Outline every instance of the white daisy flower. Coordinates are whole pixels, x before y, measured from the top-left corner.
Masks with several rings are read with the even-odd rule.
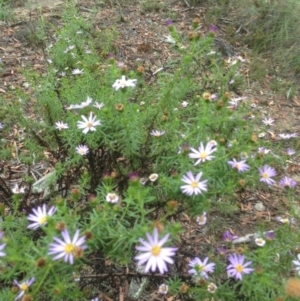
[[[85,155],[89,152],[89,148],[85,145],[80,145],[76,147],[76,153],[83,156],[84,155]]]
[[[108,193],[106,196],[106,201],[110,203],[117,203],[119,199],[119,196],[117,194],[113,193]]]
[[[95,126],[100,125],[102,125],[101,124],[100,120],[96,120],[97,117],[92,115],[94,114],[91,111],[89,117],[89,118],[84,117],[86,116],[81,116],[83,120],[84,121],[79,121],[77,122],[77,126],[79,129],[83,129],[83,133],[85,134],[89,131],[96,131],[96,130]]]
[[[91,99],[88,95],[86,101],[82,102],[81,101],[80,108],[84,108],[88,106],[92,103],[92,97]]]
[[[204,213],[200,216],[197,216],[196,219],[197,224],[201,226],[206,224],[207,220],[206,212],[202,212]]]
[[[18,184],[15,184],[14,188],[12,190],[13,193],[16,194],[23,194],[25,192],[25,188],[24,187],[20,188],[19,188]]]
[[[83,74],[84,72],[84,70],[83,69],[79,70],[81,69],[73,69],[72,72],[73,75]]]
[[[259,237],[255,239],[256,246],[257,245],[261,247],[264,246],[266,242],[263,238]]]
[[[158,174],[157,173],[153,173],[149,176],[149,180],[152,182],[155,182],[158,178]]]
[[[213,283],[209,283],[207,287],[207,291],[210,293],[212,293],[212,294],[216,292],[217,288],[217,286]]]
[[[145,274],[150,270],[154,273],[158,268],[161,274],[168,271],[166,263],[174,264],[174,262],[171,256],[174,256],[177,248],[172,247],[164,248],[162,247],[167,241],[169,237],[169,234],[167,234],[159,241],[158,229],[156,227],[153,232],[153,236],[146,232],[147,241],[143,239],[139,239],[141,245],[136,247],[137,250],[143,252],[135,257],[138,262],[137,264],[140,266],[146,264],[145,269]]]
[[[196,166],[197,165],[201,162],[203,162],[211,160],[215,157],[214,156],[210,155],[218,149],[213,145],[210,143],[209,143],[204,147],[203,143],[201,142],[199,147],[198,150],[191,148],[192,153],[189,154],[189,157],[194,159],[198,159],[195,163],[194,165]]]
[[[274,122],[274,119],[270,118],[266,118],[266,117],[261,121],[266,125],[272,126]]]
[[[162,295],[166,295],[168,292],[168,285],[164,284],[161,284],[158,289],[158,293]]]
[[[104,107],[104,103],[101,103],[95,102],[93,106],[98,109],[100,110]]]
[[[159,137],[165,134],[165,131],[153,130],[150,132],[150,135],[157,137]]]
[[[55,213],[56,209],[54,206],[51,207],[47,213],[46,207],[45,203],[43,206],[39,206],[37,209],[33,209],[33,213],[35,214],[29,214],[29,216],[27,218],[31,223],[27,228],[35,230],[39,228],[40,226],[44,226],[47,222],[48,217],[53,215]]]
[[[180,187],[183,193],[184,193],[191,196],[192,195],[194,194],[197,195],[202,193],[202,191],[207,191],[207,180],[205,180],[201,182],[200,181],[202,174],[202,172],[199,172],[195,178],[191,171],[190,171],[185,175],[183,176],[181,180],[185,183],[187,184]]]
[[[59,130],[66,129],[70,128],[69,127],[68,124],[65,123],[61,121],[57,121],[59,122],[55,122],[55,128]]]
[[[114,84],[112,86],[115,90],[119,90],[120,88],[122,89],[128,87],[135,87],[136,85],[137,79],[130,79],[126,80],[126,77],[123,75],[121,78],[121,79],[116,80]]]

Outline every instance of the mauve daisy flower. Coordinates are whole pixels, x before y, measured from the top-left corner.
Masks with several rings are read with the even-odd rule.
[[[68,124],[67,124],[63,122],[59,121],[55,123],[55,128],[59,130],[66,129],[68,129]]]
[[[233,240],[238,238],[238,236],[233,234],[230,230],[226,230],[223,234],[222,236],[222,240],[226,242],[230,242],[233,241]]]
[[[87,248],[87,247],[88,246],[84,245],[85,241],[85,237],[84,236],[79,238],[79,233],[81,232],[77,229],[74,236],[72,240],[71,239],[68,231],[66,229],[61,232],[63,239],[63,240],[60,239],[56,237],[53,238],[56,243],[51,243],[48,255],[55,255],[52,260],[56,260],[61,258],[64,257],[64,261],[67,262],[69,261],[70,265],[74,263],[74,257],[79,258],[83,256],[83,250]]]
[[[289,133],[281,133],[277,135],[282,139],[287,140],[288,140],[288,139],[297,137],[297,133],[287,134]]]
[[[142,252],[144,252],[134,257],[138,262],[137,264],[140,266],[146,264],[145,269],[146,274],[150,270],[154,273],[158,268],[161,274],[168,271],[166,263],[173,264],[173,260],[170,256],[174,256],[177,249],[173,247],[163,248],[162,247],[167,241],[169,237],[169,234],[166,234],[160,241],[158,235],[158,230],[156,227],[153,232],[153,236],[146,232],[147,241],[140,238],[139,240],[142,245],[136,247],[137,250]]]
[[[35,230],[39,228],[40,226],[44,226],[47,222],[48,217],[53,215],[55,213],[56,209],[54,206],[51,207],[47,213],[46,207],[45,203],[43,206],[37,207],[37,209],[33,209],[33,213],[35,214],[29,214],[29,216],[27,218],[31,223],[27,228]]]
[[[0,257],[5,257],[6,255],[6,253],[2,252],[6,245],[6,243],[2,243],[4,244],[0,244]]]
[[[201,162],[203,162],[211,160],[215,157],[214,156],[210,155],[218,149],[210,143],[209,143],[204,147],[203,143],[201,142],[199,147],[198,150],[191,148],[192,153],[189,154],[189,157],[197,160],[194,164],[195,166],[199,164]]]
[[[267,154],[271,151],[270,150],[265,148],[266,147],[259,147],[258,149],[258,153],[260,154],[264,154],[262,155]]]
[[[200,276],[204,278],[208,279],[208,273],[214,273],[215,263],[208,263],[209,258],[207,256],[202,262],[200,258],[197,257],[192,260],[191,260],[189,264],[188,264],[190,268],[192,269],[188,270],[188,273],[196,276]]]
[[[234,158],[233,157],[232,161],[227,161],[227,162],[232,168],[236,168],[238,171],[239,172],[243,172],[249,170],[249,165],[245,163],[247,161],[245,160],[238,161]]]
[[[126,77],[123,75],[121,78],[121,79],[116,80],[114,84],[112,86],[115,90],[119,90],[120,88],[122,89],[128,87],[135,87],[137,82],[137,79],[127,79],[126,81]]]
[[[271,185],[275,183],[275,180],[272,179],[272,177],[276,176],[277,173],[276,173],[275,169],[267,165],[264,165],[263,168],[259,168],[259,172],[261,176],[260,182],[264,182],[269,185]]]
[[[190,171],[185,175],[183,176],[181,180],[185,183],[187,184],[180,187],[183,193],[184,193],[191,196],[192,195],[194,194],[197,195],[202,193],[202,191],[207,191],[207,180],[205,180],[201,182],[200,181],[202,174],[202,172],[199,172],[195,178],[191,171]]]
[[[293,179],[286,176],[282,178],[279,183],[280,183],[280,185],[284,187],[291,188],[297,185],[297,182],[293,180]]]
[[[89,152],[89,148],[85,145],[80,145],[75,148],[77,149],[75,149],[77,154],[82,155],[82,156],[87,154]]]
[[[244,264],[245,259],[245,255],[233,254],[229,256],[229,260],[230,264],[227,267],[227,273],[229,277],[234,277],[238,280],[242,280],[242,275],[245,274],[250,274],[255,269],[251,268],[248,268],[248,266],[253,262],[249,261],[245,263]]]
[[[77,126],[79,129],[83,129],[83,133],[85,134],[89,131],[96,131],[96,130],[95,126],[100,125],[102,125],[101,124],[100,120],[96,120],[96,116],[95,115],[94,117],[92,112],[90,112],[89,118],[84,117],[86,116],[81,116],[83,120],[84,121],[79,121],[77,122]]]
[[[286,151],[287,155],[291,156],[295,154],[296,153],[294,149],[290,148],[289,147]]]
[[[275,232],[272,230],[265,232],[265,235],[266,239],[271,241],[272,240],[275,238]]]
[[[33,276],[32,278],[24,282],[20,283],[16,280],[13,281],[14,285],[16,285],[20,290],[19,294],[16,296],[14,300],[16,300],[21,299],[21,298],[33,283],[34,283],[35,279]]]

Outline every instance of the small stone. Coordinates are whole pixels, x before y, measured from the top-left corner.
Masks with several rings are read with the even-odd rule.
[[[265,209],[265,207],[262,202],[259,202],[255,204],[254,207],[257,211],[264,211]]]

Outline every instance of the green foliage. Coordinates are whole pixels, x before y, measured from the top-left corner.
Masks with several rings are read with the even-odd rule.
[[[214,34],[200,35],[195,31],[188,37],[179,34],[174,27],[170,27],[170,35],[174,41],[172,46],[180,55],[180,59],[153,75],[154,81],[150,84],[145,76],[124,68],[113,58],[106,55],[113,50],[114,32],[95,33],[91,22],[78,15],[77,11],[71,5],[63,14],[64,26],[57,31],[56,40],[44,49],[48,61],[47,72],[42,74],[29,70],[27,76],[33,88],[33,97],[23,94],[3,110],[5,128],[2,133],[9,135],[9,130],[16,124],[23,132],[17,137],[23,148],[20,153],[5,139],[0,146],[1,158],[16,160],[28,167],[28,173],[22,177],[28,188],[25,193],[10,193],[1,181],[0,186],[9,200],[5,205],[9,207],[10,214],[5,216],[2,209],[5,250],[6,255],[1,262],[6,273],[0,275],[2,288],[0,298],[15,299],[15,290],[8,290],[15,278],[20,282],[35,276],[35,283],[24,292],[33,295],[35,300],[89,300],[107,289],[105,281],[92,282],[90,275],[112,279],[115,272],[126,275],[125,269],[136,270],[131,260],[136,254],[135,246],[156,226],[161,232],[170,234],[170,240],[175,241],[183,231],[179,222],[182,213],[195,218],[205,212],[213,212],[234,220],[238,207],[234,193],[259,186],[258,168],[265,164],[280,166],[284,160],[257,154],[258,143],[253,133],[258,132],[249,118],[250,104],[242,99],[234,103],[234,90],[240,87],[239,61],[224,61],[219,53],[213,53]],[[216,271],[210,280],[218,286],[215,299],[238,300],[273,300],[280,292],[281,278],[290,268],[289,251],[299,239],[299,234],[292,232],[290,236],[284,235],[285,225],[276,233],[281,240],[268,241],[263,249],[252,243],[249,249],[244,245],[239,252],[245,253],[255,271],[239,283],[226,276],[227,259],[216,251],[213,246],[205,243],[207,255],[216,262]],[[179,245],[176,267],[170,271],[170,293],[185,299],[187,289],[192,300],[210,297],[207,286],[197,278],[182,274],[178,267],[182,266],[182,258],[201,255],[182,252]],[[87,249],[73,248],[71,242],[61,250],[76,258],[73,266],[62,260],[53,260],[53,255],[49,253],[49,245],[61,238],[63,229],[68,229],[72,238],[78,228],[86,240]],[[31,166],[44,160],[56,171],[44,196],[37,196],[32,190],[34,182]],[[202,180],[207,180],[207,190],[190,196],[182,193],[183,177],[190,170],[194,175],[203,172]],[[44,204],[57,207],[55,214],[46,217],[47,225],[39,220],[40,227],[35,231],[26,229],[28,213]],[[198,164],[189,156],[192,148],[197,149],[200,143],[215,145],[214,158]],[[243,173],[229,166],[228,160],[246,158],[251,170]],[[86,122],[87,134],[77,125],[90,116],[100,121],[91,131],[93,121]],[[222,232],[221,222],[217,221],[210,226],[216,241]],[[114,87],[123,76],[131,83],[128,87]],[[76,149],[81,145],[88,146],[88,152],[82,156]],[[226,247],[232,252],[238,252],[236,245],[227,242]],[[56,122],[64,122],[69,127],[59,129]],[[282,265],[272,259],[279,253]],[[81,274],[79,282],[74,281],[74,273]],[[163,131],[160,136],[151,134],[153,130]]]

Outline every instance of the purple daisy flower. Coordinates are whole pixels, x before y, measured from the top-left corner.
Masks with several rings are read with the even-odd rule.
[[[291,188],[297,185],[297,182],[293,180],[293,179],[286,176],[285,176],[280,180],[279,184],[280,182],[280,185],[284,187]]]
[[[275,169],[265,164],[262,168],[259,168],[259,172],[261,176],[260,182],[264,182],[269,185],[271,185],[275,183],[275,180],[272,179],[272,177],[276,176],[277,173],[276,173]]]
[[[250,168],[248,164],[246,164],[246,160],[237,161],[234,157],[231,161],[226,162],[233,168],[235,168],[239,171],[237,172],[243,172],[249,170]]]
[[[234,253],[235,254],[233,254],[229,256],[229,260],[230,264],[227,267],[227,273],[229,277],[234,277],[238,280],[242,280],[242,275],[245,274],[250,274],[255,269],[251,268],[248,268],[248,267],[252,262],[253,261],[249,261],[245,263],[244,264],[245,258],[245,256]]]
[[[188,270],[188,273],[196,276],[200,276],[207,279],[208,277],[208,273],[214,273],[215,263],[208,263],[209,258],[207,256],[202,262],[200,258],[197,257],[192,260],[191,260],[189,264],[188,264],[190,268],[192,269]]]
[[[52,238],[56,241],[56,243],[52,243],[50,244],[50,248],[48,254],[51,255],[55,255],[52,260],[56,260],[61,258],[64,257],[64,261],[67,262],[69,261],[70,265],[74,263],[74,257],[78,258],[83,256],[83,250],[87,248],[87,247],[88,246],[84,245],[85,241],[85,237],[84,236],[79,238],[79,236],[80,230],[77,229],[74,236],[72,240],[71,239],[69,233],[67,229],[66,229],[61,232],[63,239],[63,240],[60,239],[56,237]]]
[[[233,234],[230,230],[226,230],[223,234],[222,236],[222,240],[226,242],[231,242],[233,240],[238,238],[238,236]]]

